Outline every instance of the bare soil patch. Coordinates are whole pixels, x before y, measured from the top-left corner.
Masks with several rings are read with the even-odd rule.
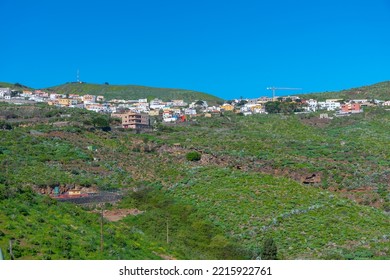
[[[112,210],[104,210],[103,213],[103,217],[110,221],[118,221],[130,215],[138,215],[143,213],[145,211],[141,211],[137,209],[116,209]]]

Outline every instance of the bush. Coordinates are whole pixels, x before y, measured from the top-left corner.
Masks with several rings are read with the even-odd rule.
[[[263,249],[261,255],[261,259],[264,260],[276,260],[277,258],[277,247],[273,239],[274,238],[267,238],[264,242]]]
[[[108,117],[106,117],[102,115],[100,116],[93,117],[92,122],[92,124],[95,126],[93,127],[97,127],[104,128],[109,127],[109,121]]]
[[[187,153],[186,158],[189,161],[199,161],[201,158],[201,154],[198,152],[195,151]]]

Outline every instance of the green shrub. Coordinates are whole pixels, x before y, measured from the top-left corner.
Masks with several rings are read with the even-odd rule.
[[[277,247],[273,239],[274,238],[267,238],[264,242],[263,249],[261,255],[261,259],[266,260],[276,260],[277,258]]]
[[[199,152],[193,151],[188,153],[187,152],[186,159],[189,161],[199,161],[201,158],[201,154]]]

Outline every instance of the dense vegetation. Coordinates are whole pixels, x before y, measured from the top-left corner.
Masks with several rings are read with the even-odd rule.
[[[160,254],[164,253],[162,248],[145,240],[144,236],[134,228],[121,224],[104,223],[103,230],[103,251],[100,250],[100,215],[88,212],[72,204],[60,203],[48,197],[38,195],[27,189],[12,189],[12,195],[8,187],[0,184],[1,199],[0,204],[0,244],[6,259],[130,259],[161,259]],[[8,249],[12,241],[12,256]]]
[[[257,115],[246,117],[230,114],[208,118],[199,117],[181,125],[171,126],[160,125],[156,131],[138,134],[130,130],[115,129],[115,120],[83,110],[40,106],[0,104],[1,127],[0,160],[0,246],[10,259],[7,248],[12,240],[14,257],[20,259],[141,259],[164,258],[203,259],[255,259],[272,255],[277,247],[277,259],[390,259],[390,249],[389,186],[390,153],[388,149],[390,142],[390,113],[379,108],[367,109],[364,113],[342,118],[319,119],[318,115]],[[44,195],[36,194],[57,185],[106,190],[123,190],[124,199],[116,205],[106,204],[104,209],[139,209],[143,213],[115,222],[104,221],[104,250],[100,253],[100,215],[91,209],[55,201]],[[200,160],[188,160],[187,155],[200,153]],[[113,129],[104,131],[100,128],[108,123]]]
[[[364,86],[356,88],[334,92],[329,92],[317,93],[305,95],[300,95],[300,97],[307,98],[315,98],[321,100],[319,101],[323,101],[326,99],[331,99],[338,98],[347,100],[354,99],[366,99],[370,100],[374,99],[385,100],[389,100],[390,94],[390,81],[385,81],[387,82],[382,82],[378,83],[368,86]]]

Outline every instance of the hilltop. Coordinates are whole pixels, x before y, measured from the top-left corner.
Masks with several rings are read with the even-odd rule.
[[[149,100],[157,98],[167,101],[167,100],[182,99],[187,102],[190,102],[198,100],[204,100],[211,104],[215,104],[223,100],[219,98],[206,93],[190,90],[179,89],[161,88],[133,85],[116,85],[100,84],[78,83],[67,83],[62,85],[47,88],[46,90],[55,92],[61,94],[75,94],[84,95],[88,94],[95,95],[103,95],[107,100],[112,99],[133,99],[148,98]]]
[[[103,95],[106,100],[113,99],[128,99],[126,100],[145,98],[151,99],[158,98],[165,101],[177,99],[182,99],[186,102],[192,102],[198,100],[203,100],[208,102],[209,104],[214,105],[224,100],[211,94],[191,90],[181,89],[163,88],[135,85],[119,85],[97,84],[69,82],[64,84],[50,87],[42,89],[51,92],[55,92],[60,94],[99,95]],[[312,98],[321,101],[328,99],[343,99],[347,100],[356,99],[369,99],[390,100],[390,81],[386,81],[375,84],[338,91],[331,91],[303,94],[297,94],[302,98]],[[0,82],[0,87],[8,87],[14,90],[20,91],[25,90],[32,90],[34,88],[17,83]]]
[[[32,90],[32,88],[21,84],[19,83],[0,82],[0,88],[11,88],[13,90],[19,91],[28,90]]]
[[[356,99],[367,99],[372,100],[370,99],[389,100],[390,98],[390,81],[382,82],[367,86],[363,86],[340,91],[333,91],[318,93],[312,93],[308,94],[300,95],[300,97],[307,98],[312,98],[321,100],[338,98],[347,100]]]
[[[162,88],[134,85],[120,85],[98,84],[80,83],[72,82],[70,83],[66,83],[62,85],[54,86],[42,89],[42,90],[50,92],[55,92],[59,94],[73,94],[84,95],[88,94],[93,95],[103,95],[106,100],[115,99],[121,99],[132,100],[146,98],[150,100],[156,98],[162,99],[164,101],[179,99],[189,103],[198,100],[207,101],[209,105],[214,105],[223,101],[221,98],[205,93],[191,90],[181,89]],[[30,90],[34,90],[34,88],[17,83],[0,82],[0,88],[10,88],[17,91]]]

